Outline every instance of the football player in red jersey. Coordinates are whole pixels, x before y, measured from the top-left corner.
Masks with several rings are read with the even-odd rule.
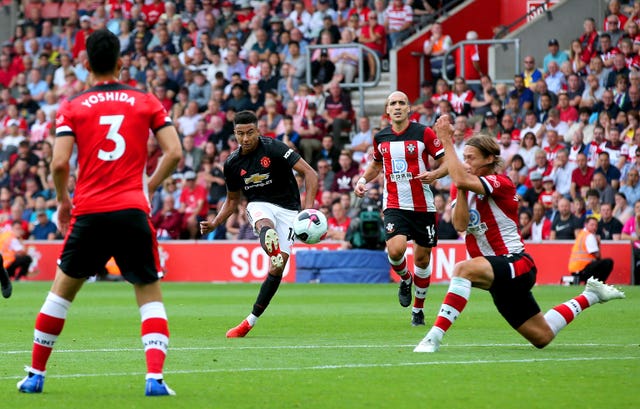
[[[227,189],[227,198],[215,219],[200,222],[200,230],[203,235],[213,231],[230,217],[238,206],[243,194],[248,201],[247,212],[249,221],[258,235],[262,246],[270,261],[269,271],[261,287],[251,313],[238,325],[225,333],[228,338],[244,337],[255,325],[258,319],[266,309],[279,287],[294,239],[293,230],[293,222],[300,209],[301,202],[299,189],[292,170],[303,175],[306,191],[304,209],[313,208],[318,186],[317,173],[297,152],[281,141],[261,135],[258,129],[258,119],[253,111],[241,111],[236,114],[234,120],[234,132],[240,147],[231,153],[224,164],[224,173]]]
[[[57,195],[59,228],[65,238],[52,287],[36,319],[31,364],[26,377],[18,383],[18,390],[27,393],[42,393],[46,366],[56,340],[63,329],[69,307],[85,281],[104,267],[108,260],[113,256],[124,278],[133,285],[142,321],[141,330],[147,366],[145,392],[147,396],[171,395],[175,394],[163,381],[163,368],[169,341],[169,330],[159,282],[161,270],[155,233],[150,220],[149,192],[154,192],[164,179],[171,175],[182,155],[178,134],[167,113],[154,95],[117,82],[120,66],[118,38],[107,30],[97,30],[87,38],[88,68],[92,79],[92,87],[75,97],[62,102],[56,120],[56,139],[51,167]],[[149,129],[153,131],[164,154],[153,174],[147,179],[145,175],[146,150]],[[69,161],[76,144],[78,163],[77,186],[72,200],[67,189],[70,172]]]
[[[452,138],[454,130],[449,116],[441,116],[434,127],[445,148],[445,164],[458,191],[452,218],[455,229],[466,233],[465,240],[470,259],[457,263],[454,269],[449,288],[434,324],[423,340],[415,347],[414,352],[436,352],[441,344],[443,336],[464,309],[470,296],[472,286],[489,291],[498,310],[511,326],[537,348],[543,348],[583,310],[595,304],[624,297],[624,293],[594,278],[589,278],[584,291],[579,295],[553,308],[543,315],[531,291],[536,279],[537,270],[533,259],[526,252],[518,227],[518,201],[515,187],[509,178],[500,171],[504,164],[498,143],[489,135],[477,135],[468,140],[464,150],[464,164],[454,152]]]
[[[418,123],[410,121],[410,106],[407,95],[399,91],[395,91],[388,96],[385,107],[386,113],[390,118],[391,124],[376,134],[373,144],[374,150],[373,159],[353,190],[358,197],[363,197],[367,190],[366,184],[376,178],[380,171],[384,172],[383,206],[388,257],[393,269],[401,278],[398,295],[400,305],[407,308],[412,302],[411,286],[415,284],[415,297],[412,313],[412,326],[424,325],[423,307],[430,281],[431,269],[430,264],[431,250],[437,243],[437,230],[436,211],[433,194],[429,185],[437,179],[446,175],[446,168],[440,166],[434,172],[429,171],[428,155],[437,160],[443,157],[445,151],[432,129]],[[414,242],[414,278],[407,266],[405,254],[408,241],[412,238]]]

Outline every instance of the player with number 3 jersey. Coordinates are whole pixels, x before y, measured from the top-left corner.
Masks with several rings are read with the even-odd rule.
[[[58,226],[65,238],[54,281],[35,323],[31,366],[27,368],[28,375],[16,385],[21,393],[42,393],[47,363],[56,341],[63,328],[71,303],[87,278],[101,271],[112,256],[125,280],[133,284],[141,318],[141,331],[147,367],[145,383],[145,396],[175,395],[163,380],[163,368],[169,341],[168,323],[159,283],[161,272],[155,231],[150,220],[149,192],[153,192],[171,175],[182,156],[182,147],[176,130],[160,102],[153,95],[117,82],[120,65],[118,38],[107,30],[97,30],[87,38],[88,68],[91,74],[92,88],[62,103],[56,118],[56,138],[51,166],[58,203]],[[146,148],[150,130],[164,153],[155,171],[147,181],[145,172],[147,154]],[[78,163],[77,184],[72,200],[67,187],[74,144],[77,148]]]

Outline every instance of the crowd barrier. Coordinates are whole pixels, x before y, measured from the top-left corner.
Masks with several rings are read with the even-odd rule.
[[[257,241],[162,241],[159,246],[161,262],[166,274],[165,281],[222,282],[255,282],[262,281],[268,272],[268,258]],[[573,242],[568,241],[556,241],[545,243],[526,243],[527,252],[535,259],[538,269],[538,284],[560,284],[563,275],[567,274],[568,260]],[[468,257],[464,243],[460,241],[443,241],[433,250],[431,283],[444,283],[449,281],[456,262],[464,260]],[[32,267],[34,271],[28,279],[33,280],[52,280],[55,274],[56,261],[60,253],[62,243],[58,241],[26,241],[26,246],[29,253],[34,259]],[[602,257],[611,257],[614,261],[614,269],[607,283],[613,284],[632,284],[632,249],[628,242],[604,242],[601,248]],[[303,250],[313,250],[321,252],[322,257],[315,257],[319,266],[324,263],[321,258],[326,258],[326,266],[332,266],[332,258],[349,256],[349,250],[339,251],[339,243],[323,242],[312,246],[296,244],[289,262],[284,271],[284,282],[296,282],[296,252]],[[360,264],[361,268],[353,267],[347,268],[342,272],[345,282],[363,282],[362,272],[367,266],[367,260],[365,256],[356,265]],[[413,265],[413,255],[410,247],[407,255],[409,267]],[[389,270],[388,279],[397,281],[397,276]]]

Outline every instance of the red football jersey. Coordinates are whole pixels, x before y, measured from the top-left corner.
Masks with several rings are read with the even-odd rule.
[[[486,196],[467,191],[470,217],[465,238],[468,252],[471,257],[513,254],[524,251],[524,245],[518,230],[518,202],[515,187],[507,175],[489,175],[479,177],[485,188]]]
[[[428,184],[423,184],[420,180],[415,178],[419,174],[429,169],[428,156],[438,159],[444,155],[444,148],[432,129],[418,123],[410,122],[409,126],[400,133],[395,133],[390,126],[386,127],[377,134],[374,139],[374,160],[383,164],[385,179],[384,199],[383,200],[384,208],[390,208],[426,212],[436,212],[432,193]]]
[[[61,104],[56,120],[56,137],[74,137],[78,152],[78,176],[76,188],[73,197],[74,215],[132,209],[139,209],[149,213],[150,207],[145,179],[145,168],[147,156],[146,148],[150,128],[153,132],[173,124],[167,113],[155,96],[140,90],[115,82],[107,82],[98,85]]]

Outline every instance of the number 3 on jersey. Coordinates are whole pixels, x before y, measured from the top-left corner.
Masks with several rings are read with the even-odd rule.
[[[126,146],[125,140],[121,134],[118,133],[124,119],[124,115],[109,115],[107,116],[101,116],[99,120],[100,125],[109,125],[109,129],[105,138],[111,140],[115,143],[115,147],[112,151],[107,151],[100,149],[98,153],[98,158],[105,161],[113,161],[119,159],[124,154]]]

